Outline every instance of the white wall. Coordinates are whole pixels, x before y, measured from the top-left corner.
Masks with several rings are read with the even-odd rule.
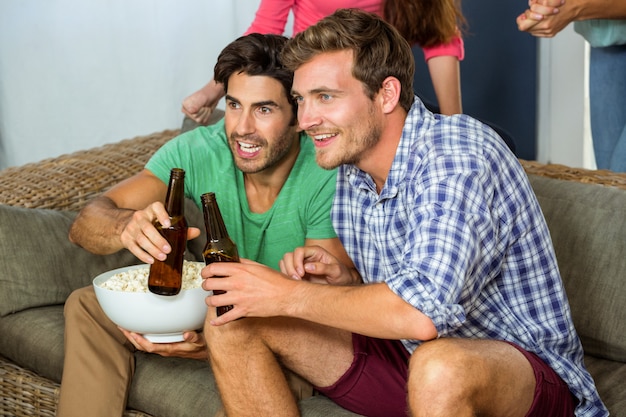
[[[552,39],[542,39],[539,44],[539,53],[538,114],[537,121],[538,137],[537,160],[592,169],[596,166],[592,148],[588,108],[588,45],[581,36],[575,33],[571,24]]]
[[[88,0],[1,0],[0,5],[0,168],[26,163],[165,129],[179,127],[182,121],[180,109],[182,99],[206,83],[212,76],[213,67],[219,51],[228,43],[244,32],[253,19],[259,0]]]

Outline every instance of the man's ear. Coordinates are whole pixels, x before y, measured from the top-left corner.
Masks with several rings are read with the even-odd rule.
[[[400,99],[401,87],[400,81],[396,77],[389,76],[383,81],[382,86],[379,92],[382,103],[382,108],[385,113],[389,113],[393,111],[398,105]]]

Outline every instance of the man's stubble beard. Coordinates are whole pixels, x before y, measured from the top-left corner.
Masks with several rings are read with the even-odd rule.
[[[370,151],[380,140],[382,129],[379,123],[377,124],[373,115],[373,110],[371,107],[367,120],[368,121],[364,128],[359,128],[351,134],[346,134],[345,130],[340,130],[339,133],[344,139],[335,153],[325,149],[316,149],[316,161],[320,167],[329,170],[339,167],[341,165],[357,165]]]
[[[268,141],[264,138],[257,139],[251,142],[261,146],[263,150],[270,150],[262,160],[255,160],[253,161],[242,158],[236,153],[239,146],[237,141],[241,141],[246,142],[245,137],[231,135],[229,139],[229,145],[238,169],[247,174],[254,174],[273,167],[279,164],[281,160],[285,158],[291,148],[296,143],[294,137],[299,138],[299,134],[295,133],[290,129],[286,129],[280,137],[280,140],[274,142],[274,146],[270,148],[268,145]]]

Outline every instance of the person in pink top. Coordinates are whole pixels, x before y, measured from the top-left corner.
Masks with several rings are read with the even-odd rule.
[[[418,44],[423,50],[438,103],[440,113],[448,115],[462,113],[459,61],[464,59],[464,46],[458,26],[465,23],[456,0],[443,0],[427,4],[422,0],[261,0],[253,22],[245,34],[256,33],[284,34],[290,11],[293,13],[293,35],[300,32],[341,8],[357,8],[383,16],[398,29],[403,36],[412,44]],[[183,113],[198,124],[207,124],[217,104],[224,94],[223,87],[212,80],[203,87],[186,98],[181,105]]]

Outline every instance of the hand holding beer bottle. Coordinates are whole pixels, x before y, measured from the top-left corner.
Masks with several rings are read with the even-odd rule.
[[[211,192],[201,196],[207,238],[207,242],[203,251],[203,255],[206,265],[215,262],[239,262],[239,257],[237,248],[234,242],[230,239],[215,197],[215,194]],[[221,306],[216,308],[218,317],[233,308],[232,304],[231,306]],[[214,289],[213,293],[217,295],[225,293],[223,291]]]
[[[184,213],[184,182],[185,170],[178,168],[172,168],[166,199],[165,206],[170,218],[170,227],[165,228],[158,221],[154,224],[160,234],[167,240],[172,250],[164,261],[156,259],[150,268],[148,283],[149,290],[156,294],[170,296],[178,294],[182,286],[182,273],[188,228]]]

